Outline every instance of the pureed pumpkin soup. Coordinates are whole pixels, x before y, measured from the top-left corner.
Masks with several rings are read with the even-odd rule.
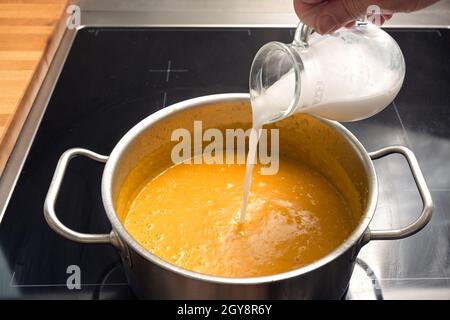
[[[325,256],[342,244],[354,229],[360,212],[359,200],[348,202],[334,182],[312,166],[294,157],[281,153],[278,172],[273,175],[260,175],[261,163],[255,166],[245,221],[241,222],[239,216],[242,199],[245,164],[193,164],[179,163],[162,165],[161,160],[167,153],[168,146],[146,157],[127,177],[117,200],[117,208],[121,221],[132,237],[146,249],[166,261],[183,268],[204,274],[228,277],[252,277],[276,274],[292,270],[309,264]],[[355,193],[347,178],[343,177],[341,186],[351,195]]]

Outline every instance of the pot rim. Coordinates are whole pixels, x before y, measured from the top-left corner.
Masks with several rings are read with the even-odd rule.
[[[139,122],[125,134],[115,146],[106,163],[103,173],[101,185],[102,198],[106,213],[114,231],[126,244],[147,260],[165,269],[190,278],[197,280],[223,284],[245,285],[260,284],[284,280],[302,275],[320,268],[334,260],[351,248],[356,246],[355,253],[359,251],[362,238],[375,212],[378,196],[378,179],[371,158],[357,138],[341,124],[337,122],[316,117],[320,121],[333,128],[355,148],[361,158],[368,180],[368,200],[367,205],[358,225],[344,242],[330,253],[315,262],[299,268],[285,272],[266,276],[236,278],[207,275],[182,268],[165,261],[144,248],[132,237],[121,223],[115,210],[112,195],[112,180],[117,165],[130,143],[139,135],[157,122],[162,121],[167,117],[195,106],[217,102],[236,101],[250,101],[250,95],[246,93],[229,93],[204,96],[187,100],[171,105],[152,114]]]

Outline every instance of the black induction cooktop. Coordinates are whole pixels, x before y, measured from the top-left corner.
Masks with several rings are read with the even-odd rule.
[[[68,148],[83,147],[107,155],[125,132],[145,117],[170,104],[202,95],[248,91],[248,75],[253,56],[261,45],[272,40],[291,42],[294,30],[279,28],[225,29],[85,28],[78,32],[56,85],[0,227],[0,298],[32,298],[103,299],[134,298],[133,292],[128,286],[117,251],[109,246],[76,244],[57,235],[46,225],[42,209],[45,196],[59,156]],[[393,144],[407,145],[416,154],[432,193],[436,208],[433,219],[426,228],[416,235],[404,240],[371,242],[361,250],[349,290],[348,299],[433,298],[450,298],[450,147],[450,31],[442,29],[388,29],[389,33],[397,40],[405,55],[407,70],[404,86],[393,104],[378,115],[366,120],[345,125],[360,139],[368,151]],[[63,184],[56,208],[61,221],[75,230],[90,233],[102,233],[111,230],[103,209],[100,194],[101,165],[85,159],[75,159],[70,165]],[[374,228],[400,227],[414,220],[420,214],[421,202],[406,164],[400,157],[392,156],[375,162],[380,182],[380,197],[377,212],[372,224]],[[66,283],[68,267],[74,265],[81,269],[81,289],[68,290]]]

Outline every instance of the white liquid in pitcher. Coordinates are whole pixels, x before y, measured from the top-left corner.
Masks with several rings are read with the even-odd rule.
[[[364,61],[355,61],[351,66],[343,69],[347,72],[330,72],[324,77],[318,72],[312,72],[305,74],[309,84],[301,83],[299,105],[294,107],[294,112],[302,112],[314,114],[331,120],[342,121],[354,121],[367,118],[379,112],[391,103],[399,91],[403,81],[395,71],[383,68],[377,60],[365,57]],[[294,71],[291,70],[257,97],[252,99],[253,121],[264,124],[284,113],[294,99],[296,83]],[[364,75],[356,78],[360,81],[352,79],[357,71]],[[310,83],[317,87],[309,87]]]
[[[395,71],[382,68],[376,58],[370,55],[362,57],[358,55],[346,69],[346,73],[331,72],[320,81],[322,95],[319,102],[313,103],[317,99],[316,88],[309,88],[302,84],[300,99],[301,106],[296,108],[295,112],[304,112],[314,114],[331,120],[342,121],[354,121],[367,118],[379,112],[391,103],[400,89],[403,78],[395,81],[398,75]],[[271,122],[286,111],[294,98],[296,82],[293,69],[258,96],[252,95],[253,131],[259,131],[263,125]],[[256,159],[259,136],[253,133],[250,137],[244,186],[243,202],[240,213],[240,221],[244,222],[251,182],[253,166]],[[313,72],[308,74],[310,83],[318,83],[315,79],[322,74]],[[364,75],[358,79],[365,78],[366,82],[353,81],[352,77],[357,71]],[[321,62],[326,61],[324,57]],[[392,82],[397,84],[392,86]]]

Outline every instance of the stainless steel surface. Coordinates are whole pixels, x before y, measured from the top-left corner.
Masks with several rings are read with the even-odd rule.
[[[133,0],[124,2],[119,0],[80,0],[79,4],[85,13],[82,17],[82,24],[93,25],[149,25],[202,26],[274,26],[295,27],[298,23],[298,19],[294,12],[292,0],[268,0],[264,1],[252,0],[211,1],[205,0],[179,0],[157,1]],[[442,0],[438,3],[421,11],[408,14],[397,14],[385,25],[389,27],[408,27],[412,26],[431,27],[450,27],[450,0]]]
[[[396,153],[403,155],[406,158],[409,165],[422,200],[423,204],[423,208],[421,213],[417,220],[407,226],[400,229],[388,230],[370,230],[370,234],[369,236],[370,240],[388,240],[401,239],[412,235],[424,228],[431,219],[434,206],[429,189],[428,188],[416,158],[412,151],[405,147],[401,146],[393,146],[378,150],[369,154],[372,159],[375,160],[391,154]]]
[[[252,299],[272,298],[311,299],[340,299],[347,289],[359,249],[372,237],[368,226],[375,212],[378,188],[376,174],[370,157],[356,138],[339,123],[298,114],[279,122],[275,125],[280,131],[282,145],[286,146],[280,151],[298,158],[315,167],[332,181],[346,181],[352,185],[337,186],[353,208],[359,223],[348,239],[331,253],[317,261],[301,268],[280,274],[253,278],[226,278],[201,274],[181,268],[164,261],[142,247],[126,230],[121,223],[116,207],[119,192],[126,178],[135,167],[148,156],[162,150],[155,163],[170,158],[171,148],[165,148],[170,142],[171,132],[178,128],[191,128],[194,120],[200,118],[204,128],[219,127],[232,128],[238,123],[248,126],[252,123],[249,94],[223,94],[197,98],[178,103],[154,113],[133,127],[117,144],[108,158],[83,149],[71,149],[64,153],[59,161],[46,199],[45,212],[46,218],[52,228],[61,235],[73,241],[85,243],[109,243],[109,235],[87,235],[72,231],[60,223],[55,214],[53,207],[66,166],[73,156],[80,154],[102,162],[107,159],[102,179],[102,197],[106,212],[115,233],[129,251],[130,259],[126,265],[128,279],[138,296],[148,298],[174,298],[191,299],[195,298]],[[411,161],[415,177],[419,177],[419,186],[427,199],[427,188],[424,182],[420,181],[421,173],[410,151],[404,147],[390,147],[374,153],[375,158],[394,152],[406,154]],[[431,198],[429,198],[428,209],[414,224],[400,232],[399,236],[411,235],[420,230],[429,220],[431,212]],[[388,232],[374,232],[374,239],[388,238],[397,239]],[[317,141],[321,141],[320,148],[316,148]],[[144,173],[141,179],[147,179]]]
[[[45,78],[41,87],[33,103],[33,105],[20,133],[2,174],[0,177],[0,224],[4,215],[5,211],[26,158],[48,103],[59,76],[76,34],[76,30],[66,30]]]
[[[57,233],[72,241],[83,243],[100,243],[111,244],[111,234],[87,234],[75,231],[65,226],[58,218],[55,211],[55,205],[64,176],[68,165],[71,159],[78,156],[83,156],[99,162],[104,163],[109,159],[107,157],[82,148],[74,148],[66,151],[59,160],[44,203],[44,216],[49,226]]]

